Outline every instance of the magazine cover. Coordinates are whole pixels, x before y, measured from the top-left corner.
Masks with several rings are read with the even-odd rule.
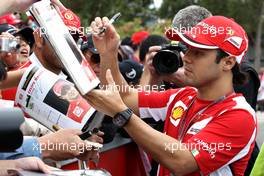
[[[20,82],[17,90],[16,99],[15,103],[28,115],[51,130],[53,130],[52,127],[55,124],[63,128],[72,128],[83,129],[84,126],[89,126],[88,122],[95,111],[79,93],[72,83],[57,75],[43,68],[31,65],[24,74]]]

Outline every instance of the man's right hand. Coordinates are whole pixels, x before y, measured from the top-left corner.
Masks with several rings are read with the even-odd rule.
[[[109,20],[107,17],[103,17],[103,19],[99,18],[101,17],[96,17],[94,21],[91,23],[91,27],[93,35],[93,40],[95,47],[98,51],[100,55],[113,55],[113,54],[117,56],[120,39],[120,37],[119,35],[112,24],[109,24]],[[104,33],[100,34],[98,34],[100,30],[103,27],[107,28],[106,29]]]

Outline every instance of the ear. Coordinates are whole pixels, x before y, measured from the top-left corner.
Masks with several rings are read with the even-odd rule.
[[[222,58],[221,61],[222,66],[223,70],[223,71],[227,71],[232,69],[234,66],[236,62],[236,60],[235,56],[227,56],[229,57]]]
[[[44,40],[42,36],[41,35],[40,29],[36,29],[33,33],[35,41],[35,44],[37,48],[42,48],[43,44],[44,44]]]

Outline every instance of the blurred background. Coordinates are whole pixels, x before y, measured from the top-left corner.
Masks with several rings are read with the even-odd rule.
[[[72,1],[66,0],[62,0],[66,7],[71,8],[74,12],[78,14],[82,21],[82,26],[88,26],[93,19],[97,16],[105,16],[110,17],[117,12],[121,12],[122,16],[119,21],[114,25],[118,27],[118,31],[122,38],[130,35],[137,31],[146,30],[153,34],[163,34],[165,30],[165,27],[169,27],[173,18],[177,11],[191,4],[195,4],[203,6],[209,10],[215,15],[221,15],[233,18],[246,29],[250,42],[250,46],[248,54],[249,60],[253,63],[255,68],[259,71],[260,67],[264,65],[264,59],[262,49],[264,48],[263,44],[264,34],[263,24],[264,16],[264,0],[132,0],[102,0],[98,1],[90,0],[76,0]]]
[[[263,50],[264,46],[263,42],[264,38],[264,28],[263,24],[264,18],[264,0],[132,0],[86,0],[60,0],[63,4],[74,12],[80,17],[83,27],[88,27],[93,19],[98,16],[101,17],[106,16],[110,18],[117,12],[121,12],[122,16],[115,25],[122,39],[138,31],[147,31],[152,34],[156,34],[163,35],[166,28],[170,27],[174,15],[181,9],[189,5],[196,4],[205,7],[215,15],[221,15],[232,18],[240,24],[246,29],[250,42],[249,50],[247,54],[247,58],[253,65],[256,70],[261,72],[264,71],[264,61]],[[27,20],[27,16],[25,14],[21,14],[22,19]]]

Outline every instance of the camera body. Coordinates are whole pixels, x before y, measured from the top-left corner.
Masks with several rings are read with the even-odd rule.
[[[21,109],[17,108],[1,108],[0,111],[0,152],[13,152],[22,145],[23,141],[23,135],[20,129],[21,124],[24,122],[24,115]]]
[[[19,40],[15,38],[5,37],[0,37],[0,52],[13,53],[18,53],[19,51],[20,46],[20,42]]]
[[[179,42],[180,43],[173,43],[165,45],[163,45],[161,50],[157,52],[158,53],[154,56],[153,61],[152,63],[155,69],[158,74],[163,75],[171,74],[177,71],[179,67],[182,67],[183,65],[182,58],[181,60],[180,52],[186,53],[185,52],[187,51],[187,47],[183,44]]]

